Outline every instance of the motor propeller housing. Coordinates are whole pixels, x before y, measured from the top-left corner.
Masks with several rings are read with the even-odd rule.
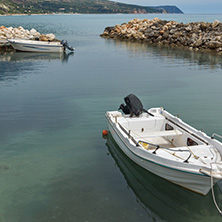
[[[71,46],[69,46],[67,41],[66,40],[62,40],[61,43],[63,46],[65,50],[66,48],[70,50],[70,51],[74,51],[74,48]]]
[[[144,109],[143,110],[143,105],[141,101],[140,101],[138,97],[133,94],[130,94],[124,98],[124,100],[126,104],[125,106],[125,104],[121,104],[119,108],[120,109],[122,110],[124,114],[128,114],[138,116],[142,113]]]

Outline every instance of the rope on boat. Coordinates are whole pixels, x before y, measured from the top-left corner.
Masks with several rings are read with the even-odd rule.
[[[172,153],[168,151],[172,151],[172,150],[165,147],[160,146],[155,144],[150,143],[147,141],[145,140],[148,140],[142,137],[145,141],[141,141],[141,140],[137,142],[132,136],[130,136],[130,132],[129,130],[129,134],[126,130],[120,123],[118,123],[120,127],[126,134],[131,137],[132,141],[137,145],[141,142],[146,143],[150,145],[157,146],[157,148],[154,152],[158,149],[161,148],[163,149],[170,154],[171,154],[181,159],[182,159],[182,158],[176,155],[175,152]],[[218,211],[220,215],[221,217],[222,215],[222,211],[219,207],[216,201],[214,190],[213,178],[212,173],[212,163],[211,165],[211,176],[210,174],[211,180],[211,188],[213,200],[214,204]],[[195,157],[193,158],[199,159],[204,163],[206,164],[200,157],[195,155],[191,149],[187,146],[189,153],[190,151],[190,156],[183,162],[187,162],[191,155],[191,154]],[[181,150],[173,150],[176,151],[183,151]],[[165,117],[165,118],[169,120],[169,119]]]
[[[172,153],[168,151],[172,151],[172,150],[165,147],[164,147],[154,144],[144,141],[141,141],[141,140],[137,142],[132,136],[130,136],[130,132],[129,134],[126,129],[119,123],[118,123],[120,127],[126,134],[131,137],[132,141],[137,145],[141,142],[146,143],[150,145],[157,146],[157,148],[154,152],[158,149],[161,148],[162,148],[167,152],[170,154],[171,154],[181,159],[182,159],[182,158],[176,155],[175,152]],[[218,205],[216,201],[214,190],[213,178],[212,173],[212,163],[211,165],[211,175],[210,173],[211,181],[211,188],[213,200],[214,204],[218,211],[220,215],[221,216],[222,216],[222,212]],[[187,146],[189,153],[190,151],[190,156],[183,162],[188,162],[189,157],[190,159],[191,153],[196,159],[200,159],[204,164],[204,161],[199,157],[195,155],[191,149]],[[174,150],[177,151],[183,151],[181,150]],[[144,139],[146,140],[147,139],[143,138]]]
[[[195,159],[199,159],[199,162],[200,160],[203,164],[207,165],[206,164],[203,160],[203,159],[196,155],[194,153],[189,146],[186,146],[190,151],[193,155]]]
[[[222,216],[222,212],[219,207],[216,201],[215,195],[214,192],[213,180],[212,171],[212,164],[211,167],[211,188],[213,200],[216,207],[220,215],[221,216]]]

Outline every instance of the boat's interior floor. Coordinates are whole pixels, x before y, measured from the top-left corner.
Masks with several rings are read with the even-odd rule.
[[[169,136],[182,135],[182,134],[180,131],[176,130],[171,130],[169,131],[164,131],[152,132],[148,132],[132,131],[131,134],[137,141],[141,140],[149,143],[154,144],[168,148],[174,148],[176,147],[169,138]]]
[[[168,148],[176,148],[176,146],[171,142],[167,139],[162,137],[148,138],[144,138],[142,137],[139,139],[145,142],[147,142],[151,144],[154,144]],[[150,146],[149,150],[150,149],[154,148],[153,149],[157,148],[155,147],[157,146]]]
[[[131,136],[133,136],[136,141],[139,142],[142,147],[148,151],[152,152],[156,149],[158,145],[164,148],[158,149],[157,153],[158,155],[168,159],[180,161],[184,161],[189,157],[190,153],[191,155],[189,159],[189,162],[194,164],[209,165],[212,160],[216,159],[216,154],[212,152],[212,146],[210,145],[204,144],[192,146],[183,145],[179,146],[175,146],[171,138],[177,136],[175,137],[179,137],[183,135],[184,134],[180,131],[176,130],[172,130],[168,131],[148,132],[135,131],[131,131]],[[180,150],[180,152],[177,151]],[[166,148],[168,149],[163,149]],[[166,150],[169,149],[171,150]]]
[[[173,126],[172,129],[166,129],[167,122],[165,123],[164,117],[160,115],[155,118],[141,117],[140,119],[134,118],[131,119],[123,116],[118,112],[112,112],[113,117],[112,121],[117,125],[127,138],[133,139],[129,142],[134,146],[139,143],[141,148],[145,150],[149,153],[154,154],[167,160],[181,162],[188,162],[192,164],[198,165],[209,166],[213,162],[220,161],[221,158],[217,151],[213,147],[213,146],[201,140],[189,133],[185,130],[176,126]],[[138,150],[138,155],[142,155],[146,159],[147,152],[143,152],[139,149],[135,149],[136,153]],[[190,139],[193,143],[191,145],[187,145]]]

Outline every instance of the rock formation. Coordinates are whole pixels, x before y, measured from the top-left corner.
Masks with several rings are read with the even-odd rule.
[[[170,45],[189,48],[191,50],[202,50],[215,51],[220,54],[222,54],[222,23],[216,19],[213,23],[203,22],[194,22],[185,24],[174,21],[168,21],[157,18],[150,20],[146,19],[140,20],[136,18],[126,23],[121,24],[123,25],[116,25],[113,27],[107,27],[101,35],[102,37],[118,39],[132,41],[139,41],[143,42],[159,44],[164,45]]]
[[[11,38],[24,39],[38,39],[44,41],[54,41],[55,39],[55,35],[53,34],[46,34],[48,35],[41,34],[33,28],[29,31],[30,30],[25,29],[21,26],[17,28],[9,27],[8,28],[4,26],[0,26],[0,42]]]

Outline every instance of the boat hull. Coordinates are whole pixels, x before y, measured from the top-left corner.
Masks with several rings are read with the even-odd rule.
[[[124,138],[115,126],[116,125],[112,124],[108,119],[108,126],[112,136],[123,152],[133,161],[145,169],[171,182],[181,186],[185,188],[203,195],[205,195],[210,191],[211,187],[211,185],[210,176],[205,175],[200,173],[193,173],[188,171],[182,170],[175,168],[156,163],[154,160],[149,160],[142,158],[134,153],[131,146],[132,146],[128,141],[128,140]],[[216,183],[220,180],[215,178],[214,178],[213,182]]]
[[[8,40],[14,49],[19,51],[28,52],[53,52],[57,53],[65,51],[63,45],[59,43],[58,44],[54,43],[56,44],[50,42],[46,42],[36,41],[36,43],[33,41],[28,42],[22,41]]]

